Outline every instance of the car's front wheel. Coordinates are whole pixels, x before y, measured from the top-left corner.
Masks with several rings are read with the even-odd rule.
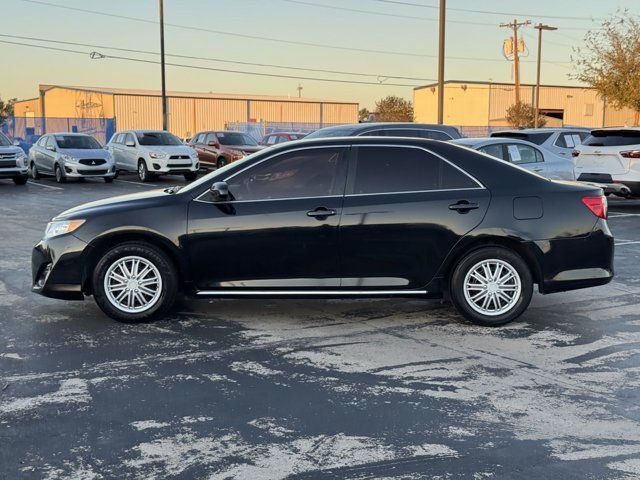
[[[55,175],[55,179],[57,183],[64,183],[66,182],[66,178],[63,172],[62,167],[58,164],[57,164],[54,171]]]
[[[186,181],[193,181],[197,179],[197,172],[189,172],[184,174],[184,177]]]
[[[138,176],[141,182],[147,182],[151,180],[153,176],[152,175],[149,171],[147,165],[145,161],[141,159],[138,164]]]
[[[32,162],[30,166],[30,170],[31,178],[35,180],[37,180],[41,177],[40,176],[39,172],[34,162]]]
[[[119,321],[131,323],[146,321],[166,313],[175,301],[178,287],[175,266],[161,250],[145,242],[126,242],[106,252],[96,265],[92,279],[94,298],[99,307],[109,316]]]
[[[216,162],[216,166],[218,169],[224,167],[227,163],[226,157],[222,156],[218,158]]]
[[[24,185],[26,184],[28,180],[28,176],[26,175],[23,175],[19,176],[13,177],[13,182],[17,185]]]
[[[451,298],[457,310],[466,318],[474,323],[485,326],[499,326],[515,320],[525,311],[531,301],[533,289],[533,281],[531,273],[525,261],[516,253],[505,248],[497,247],[488,247],[474,251],[462,259],[455,268],[451,277],[450,290]]]

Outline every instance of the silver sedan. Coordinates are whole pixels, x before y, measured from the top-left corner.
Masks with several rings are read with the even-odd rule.
[[[454,140],[451,142],[474,149],[505,161],[510,162],[547,178],[557,180],[575,180],[574,164],[571,160],[554,154],[547,150],[541,149],[532,143],[527,141],[511,138],[466,138]]]

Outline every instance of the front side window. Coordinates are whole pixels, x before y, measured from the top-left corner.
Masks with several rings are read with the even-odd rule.
[[[452,189],[477,188],[478,184],[466,174],[436,156],[421,149],[413,148],[378,147],[358,147],[357,162],[353,190],[353,194],[395,193]]]
[[[4,147],[12,145],[11,144],[11,143],[7,137],[4,134],[0,133],[0,146]]]
[[[487,145],[477,149],[481,152],[502,160],[505,160],[504,153],[503,144],[497,144],[493,145]]]
[[[44,136],[37,141],[37,145],[41,147],[45,147],[48,137]]]
[[[322,148],[295,151],[282,154],[261,163],[228,179],[229,189],[233,199],[240,201],[278,199],[308,197],[320,197],[343,194],[346,177],[346,167],[343,157],[343,148]]]
[[[213,133],[208,133],[205,138],[204,141],[204,143],[208,145],[210,142],[217,143],[216,135]]]
[[[139,144],[145,146],[177,146],[183,144],[181,140],[172,134],[167,132],[140,132],[136,134]]]
[[[527,145],[519,144],[508,144],[507,149],[510,161],[515,164],[527,164],[540,162],[544,161],[542,154],[534,148]]]
[[[83,150],[98,149],[102,148],[98,142],[94,138],[90,136],[80,135],[56,135],[55,138],[60,149],[81,149]]]
[[[46,147],[55,150],[57,146],[56,147],[56,142],[53,136],[49,137],[47,139]]]

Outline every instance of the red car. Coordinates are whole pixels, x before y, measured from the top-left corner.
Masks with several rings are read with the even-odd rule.
[[[265,146],[270,146],[281,143],[297,140],[304,138],[308,134],[300,132],[278,132],[274,133],[270,133],[265,135],[259,143],[260,145]]]
[[[198,133],[191,138],[188,144],[197,151],[200,163],[202,167],[210,169],[220,168],[227,164],[243,158],[264,148],[251,136],[241,132],[233,131],[207,131]]]

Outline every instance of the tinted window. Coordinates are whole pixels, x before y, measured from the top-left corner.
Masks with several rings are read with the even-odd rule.
[[[272,135],[268,137],[266,143],[267,145],[271,145],[275,144],[278,137]]]
[[[353,193],[358,194],[403,192],[433,190],[456,188],[473,188],[478,186],[474,181],[462,172],[433,155],[420,149],[412,148],[368,147],[358,147],[357,162]]]
[[[7,146],[11,146],[11,142],[8,139],[4,134],[0,133],[0,146],[6,147]]]
[[[56,135],[55,138],[58,144],[59,148],[64,149],[100,149],[101,147],[99,143],[91,136],[77,135]]]
[[[235,132],[218,132],[217,135],[219,143],[223,145],[241,146],[245,145],[250,146],[256,146],[257,142],[250,136],[243,133]]]
[[[487,145],[480,148],[478,150],[489,155],[505,161],[504,154],[503,144],[497,144],[495,145]]]
[[[47,147],[51,147],[56,148],[56,143],[53,137],[51,136],[52,137],[47,137],[46,146]]]
[[[208,133],[205,138],[200,138],[199,143],[204,143],[208,145],[209,142],[212,142],[217,143],[217,139],[215,134],[213,133]]]
[[[359,135],[362,136],[383,136],[392,137],[415,138],[424,138],[438,140],[451,140],[451,137],[445,133],[433,130],[419,129],[413,129],[409,128],[405,129],[397,128],[389,128],[385,129],[372,130]]]
[[[562,133],[558,138],[555,145],[562,148],[573,148],[581,144],[584,139],[588,136],[586,133],[580,132],[568,132],[566,133]]]
[[[540,152],[539,152],[534,148],[527,145],[519,144],[507,144],[507,149],[509,156],[510,161],[515,164],[526,164],[531,163],[542,162],[543,158]]]
[[[592,146],[623,146],[640,144],[640,131],[628,130],[604,130],[600,131],[596,130],[591,132],[591,135],[584,140],[583,145]]]
[[[349,136],[353,135],[353,128],[329,128],[327,129],[321,129],[311,133],[307,135],[307,138],[321,138]]]
[[[546,141],[554,132],[539,132],[535,133],[515,132],[495,132],[490,135],[493,137],[516,138],[528,141],[533,143],[537,145],[540,145]]]
[[[343,194],[346,170],[342,155],[342,149],[334,148],[321,149],[303,150],[283,154],[263,162],[229,179],[229,189],[235,200],[254,200],[277,199],[304,197],[318,197]]]
[[[139,144],[145,146],[169,146],[182,145],[182,141],[178,138],[172,134],[167,132],[143,132],[136,134]]]

